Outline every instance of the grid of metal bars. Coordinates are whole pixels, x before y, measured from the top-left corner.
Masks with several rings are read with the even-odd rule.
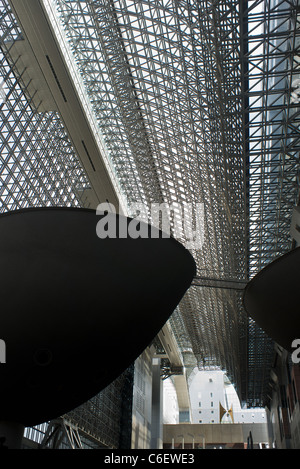
[[[299,203],[299,136],[300,115],[296,89],[299,76],[300,47],[299,0],[285,1],[249,1],[246,12],[247,18],[247,29],[243,38],[247,46],[245,56],[248,66],[245,74],[248,84],[246,92],[247,136],[247,144],[249,156],[249,272],[250,278],[271,261],[291,249],[292,241],[289,234],[293,207]],[[254,405],[259,399],[266,403],[269,390],[269,370],[273,360],[273,344],[251,320],[249,326],[248,375],[247,397]]]
[[[26,87],[22,81],[22,72],[17,75],[9,54],[10,48],[15,41],[22,40],[21,32],[6,1],[1,1],[0,6],[0,32],[1,40],[0,63],[0,81],[1,85],[0,108],[0,212],[15,210],[30,206],[77,206],[81,204],[76,191],[88,186],[88,181],[81,167],[70,142],[67,136],[59,115],[55,112],[37,112],[33,102],[33,96],[28,95]]]
[[[250,209],[251,223],[250,252],[251,256],[250,267],[251,276],[263,267],[273,258],[284,253],[291,245],[289,233],[293,205],[297,205],[299,193],[299,152],[300,148],[299,121],[299,104],[294,102],[292,95],[293,91],[293,83],[299,76],[300,45],[299,14],[299,4],[297,0],[287,2],[274,0],[266,2],[250,2],[248,12],[248,73],[249,87],[248,94],[249,132],[248,136],[250,160]]]
[[[132,405],[133,379],[134,370],[133,365],[100,393],[90,400],[66,415],[67,421],[72,422],[79,428],[80,433],[88,439],[90,439],[103,448],[130,449],[131,445]]]
[[[56,4],[79,70],[83,77],[99,123],[99,128],[108,144],[118,141],[117,153],[111,147],[111,157],[127,197],[129,206],[132,202],[178,204],[189,203],[194,211],[198,203],[204,203],[204,229],[206,236],[202,250],[193,250],[199,276],[243,279],[247,278],[247,224],[245,178],[245,157],[243,131],[243,100],[241,86],[241,73],[239,19],[239,3],[178,1],[80,1],[58,0]],[[243,368],[246,358],[245,343],[239,338],[246,335],[247,321],[241,310],[240,293],[191,287],[178,309],[183,327],[177,327],[177,339],[183,353],[187,356],[186,341],[188,336],[189,366],[219,366],[225,369],[239,389],[241,362]]]
[[[70,141],[66,133],[62,120],[57,112],[39,112],[34,101],[22,79],[22,72],[19,65],[17,73],[10,55],[10,49],[15,41],[22,40],[21,32],[6,0],[0,0],[0,138],[0,212],[4,212],[28,207],[47,206],[81,206],[79,194],[84,188],[89,188],[89,182]],[[126,404],[129,409],[131,397],[125,393],[132,390],[131,376],[133,372],[128,370],[94,399],[78,409],[67,418],[81,424],[82,437],[85,447],[120,447],[129,448],[131,443],[126,440],[131,433],[125,425],[130,425],[130,416],[123,422],[125,412],[122,406]],[[36,445],[40,444],[47,428],[47,423],[34,428],[26,428],[25,437],[33,441]]]
[[[267,263],[290,248],[289,229],[292,207],[297,201],[299,189],[298,172],[298,148],[299,134],[297,109],[290,99],[292,77],[297,79],[298,55],[298,37],[297,2],[251,1],[155,1],[109,0],[87,1],[57,0],[56,4],[80,71],[84,79],[102,132],[107,142],[118,142],[117,153],[112,148],[112,158],[129,203],[139,201],[149,204],[153,202],[204,203],[206,240],[201,251],[193,251],[200,277],[244,280],[251,277]],[[269,370],[272,360],[273,344],[253,323],[245,318],[239,292],[191,287],[170,322],[188,366],[198,365],[200,369],[217,365],[225,369],[248,405],[263,405],[266,400]]]

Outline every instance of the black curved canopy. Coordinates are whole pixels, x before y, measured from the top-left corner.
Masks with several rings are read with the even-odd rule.
[[[300,339],[299,275],[300,261],[300,248],[297,248],[275,260],[257,274],[247,285],[244,294],[244,305],[247,312],[268,335],[276,342],[291,353],[294,349],[292,345],[295,339]]]
[[[92,210],[69,208],[40,208],[22,210],[0,215],[0,290],[1,296],[0,337],[6,343],[6,363],[0,365],[0,420],[18,421],[28,427],[59,416],[76,407],[98,393],[124,371],[150,343],[174,310],[188,288],[195,273],[195,263],[189,252],[173,238],[112,238],[100,239],[96,233],[96,226],[101,218]],[[117,223],[121,220],[128,225],[133,220],[110,213],[110,221]]]

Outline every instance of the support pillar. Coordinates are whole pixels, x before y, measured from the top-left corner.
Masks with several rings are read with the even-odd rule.
[[[154,357],[152,364],[152,407],[151,430],[151,449],[162,449],[163,445],[163,437],[162,432],[163,428],[162,415],[163,410],[162,407],[162,391],[161,368],[161,363],[160,359]]]

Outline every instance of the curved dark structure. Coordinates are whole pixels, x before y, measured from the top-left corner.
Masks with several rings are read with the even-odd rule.
[[[292,344],[295,339],[300,339],[299,285],[300,248],[297,248],[275,260],[262,270],[247,284],[244,294],[244,305],[247,312],[266,333],[276,342],[288,351],[292,353],[293,349]]]
[[[63,414],[78,406],[102,390],[130,365],[149,344],[167,320],[187,290],[195,274],[195,263],[190,253],[173,238],[152,238],[149,227],[149,238],[114,237],[101,239],[96,235],[96,227],[101,217],[93,210],[70,208],[36,208],[7,213],[0,216],[0,283],[1,295],[0,336],[6,345],[6,363],[0,366],[0,420],[20,423],[29,426],[41,423]],[[117,224],[121,221],[129,226],[131,219],[109,213],[109,221]]]

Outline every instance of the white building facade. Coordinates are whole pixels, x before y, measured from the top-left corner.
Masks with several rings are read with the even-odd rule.
[[[261,408],[247,409],[242,408],[238,397],[234,387],[223,372],[219,370],[207,371],[201,371],[195,370],[190,377],[190,381],[189,385],[191,405],[191,423],[197,424],[220,423],[265,423],[267,419],[265,409]]]

